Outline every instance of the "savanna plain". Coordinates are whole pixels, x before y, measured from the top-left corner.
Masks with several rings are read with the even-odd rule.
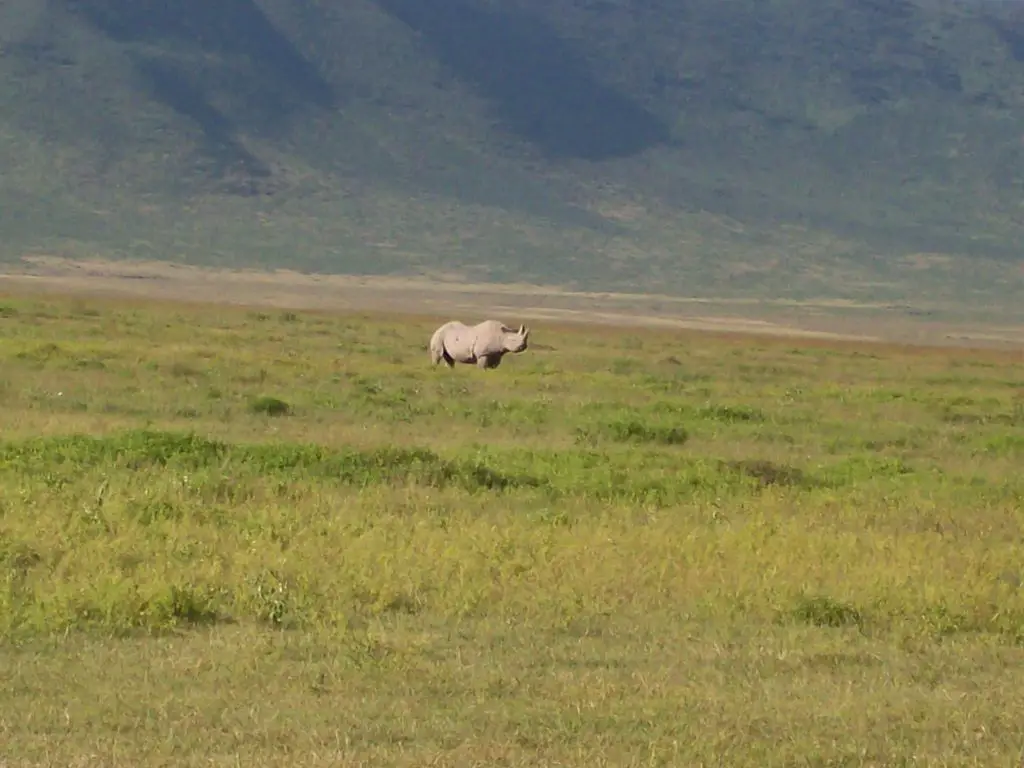
[[[287,311],[48,296],[0,298],[0,765],[668,766],[1019,766],[1024,756],[1024,370],[1021,353],[534,324],[530,349],[493,370],[430,368],[425,341],[442,318]]]

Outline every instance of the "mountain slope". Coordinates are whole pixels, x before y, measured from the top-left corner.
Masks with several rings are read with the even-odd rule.
[[[1014,4],[920,0],[689,0],[348,0],[344,3],[255,0],[7,0],[0,16],[0,218],[8,258],[32,249],[234,266],[260,265],[334,271],[452,273],[465,278],[547,282],[592,289],[626,289],[696,294],[966,302],[1023,296],[1021,194],[1024,189],[1024,18]]]

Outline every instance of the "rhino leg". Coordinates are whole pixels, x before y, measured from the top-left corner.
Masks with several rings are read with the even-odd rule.
[[[500,365],[502,357],[500,354],[481,355],[477,360],[477,364],[480,369],[492,369],[496,368]]]
[[[440,329],[432,335],[429,345],[431,364],[436,366],[440,362],[444,355],[444,348],[443,343],[441,340],[441,331]]]
[[[437,351],[431,350],[431,364],[435,366],[439,364],[443,361],[446,366],[450,368],[454,368],[454,362],[450,355],[449,355],[446,350]]]
[[[454,368],[454,361],[452,357],[448,352],[439,334],[435,334],[430,343],[430,348],[431,364],[436,366],[443,360],[446,366],[450,368]]]

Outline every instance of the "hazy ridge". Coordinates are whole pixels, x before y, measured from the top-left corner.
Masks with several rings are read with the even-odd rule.
[[[170,7],[152,0],[11,0],[0,9],[0,215],[6,258],[30,252],[172,260],[222,266],[279,266],[335,272],[447,274],[474,280],[533,281],[587,289],[623,289],[725,296],[830,296],[911,302],[1010,302],[1023,291],[1021,190],[1024,185],[1024,17],[1016,4],[881,1],[694,2],[375,0],[301,4],[284,0],[185,0]]]

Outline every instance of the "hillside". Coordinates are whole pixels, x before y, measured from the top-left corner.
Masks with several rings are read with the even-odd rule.
[[[911,0],[645,0],[348,0],[338,3],[285,0],[7,0],[0,9],[0,225],[5,259],[31,252],[170,260],[220,266],[281,266],[330,272],[427,273],[477,280],[542,282],[589,290],[630,289],[693,295],[809,297],[924,303],[996,304],[1024,294],[1024,136],[1024,14],[1015,3]]]

